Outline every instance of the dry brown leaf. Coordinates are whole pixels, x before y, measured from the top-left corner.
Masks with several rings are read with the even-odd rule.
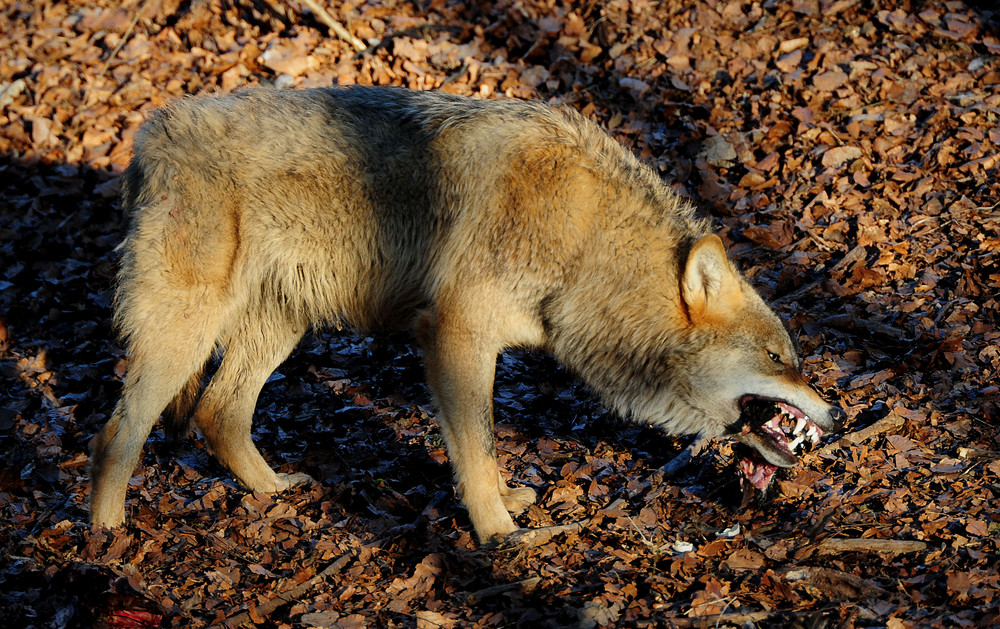
[[[305,33],[292,40],[274,40],[258,58],[260,63],[274,72],[296,77],[319,67],[319,62],[317,58],[309,54],[316,42],[315,36]]]
[[[833,91],[841,87],[848,82],[849,76],[841,70],[832,70],[815,75],[812,81],[813,85],[817,90],[824,91]]]
[[[844,163],[858,159],[862,156],[862,151],[859,147],[853,146],[838,146],[825,151],[821,160],[824,167],[834,169],[841,167]]]
[[[450,629],[455,626],[456,621],[437,612],[425,610],[416,612],[417,625],[417,629]]]
[[[775,62],[776,67],[783,72],[788,73],[798,68],[804,55],[801,50],[796,49],[792,52],[785,54],[778,58]]]

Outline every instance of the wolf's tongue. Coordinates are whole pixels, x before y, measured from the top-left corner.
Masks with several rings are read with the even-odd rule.
[[[748,480],[753,486],[762,491],[766,489],[770,483],[776,469],[774,466],[766,463],[761,463],[756,466],[756,468],[752,474],[748,476]]]
[[[789,468],[795,466],[798,460],[796,456],[788,449],[787,443],[783,437],[772,437],[769,433],[762,431],[754,431],[743,434],[736,435],[737,439],[755,450],[769,463],[776,466]]]

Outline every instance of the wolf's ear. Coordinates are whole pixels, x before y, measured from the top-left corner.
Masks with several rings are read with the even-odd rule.
[[[725,319],[735,312],[741,298],[741,287],[726,254],[722,241],[717,235],[712,234],[703,237],[694,243],[689,253],[681,283],[681,295],[692,322]]]

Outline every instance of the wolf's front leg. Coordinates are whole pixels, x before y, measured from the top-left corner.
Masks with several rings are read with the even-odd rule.
[[[418,330],[425,355],[429,381],[439,408],[439,419],[461,498],[468,512],[478,538],[484,543],[497,543],[517,529],[508,511],[520,512],[533,501],[534,493],[530,488],[510,489],[499,475],[493,430],[492,399],[496,359],[501,347],[485,332],[466,325],[459,317],[438,313],[426,315]]]

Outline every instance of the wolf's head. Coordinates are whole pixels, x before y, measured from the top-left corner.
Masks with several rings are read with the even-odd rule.
[[[669,388],[684,395],[687,403],[704,422],[700,431],[704,436],[731,435],[751,448],[754,453],[742,459],[740,467],[751,483],[759,488],[766,487],[777,467],[793,467],[797,461],[796,450],[805,441],[818,442],[823,433],[834,429],[844,418],[843,411],[823,400],[803,379],[797,349],[785,325],[733,267],[718,236],[710,235],[701,238],[692,246],[680,276],[680,294],[688,324],[682,370],[672,372],[674,381]]]
[[[731,435],[753,450],[741,463],[742,470],[756,487],[765,488],[777,468],[796,465],[795,451],[805,440],[816,441],[840,422],[845,413],[824,401],[802,378],[800,361],[788,329],[732,265],[717,235],[697,236],[686,255],[670,236],[677,226],[670,224],[660,239],[643,234],[614,250],[614,256],[596,257],[575,276],[577,280],[566,293],[544,300],[542,311],[548,346],[562,363],[570,367],[612,408],[625,417],[656,426],[670,434]],[[635,241],[650,243],[646,248],[634,246]]]

